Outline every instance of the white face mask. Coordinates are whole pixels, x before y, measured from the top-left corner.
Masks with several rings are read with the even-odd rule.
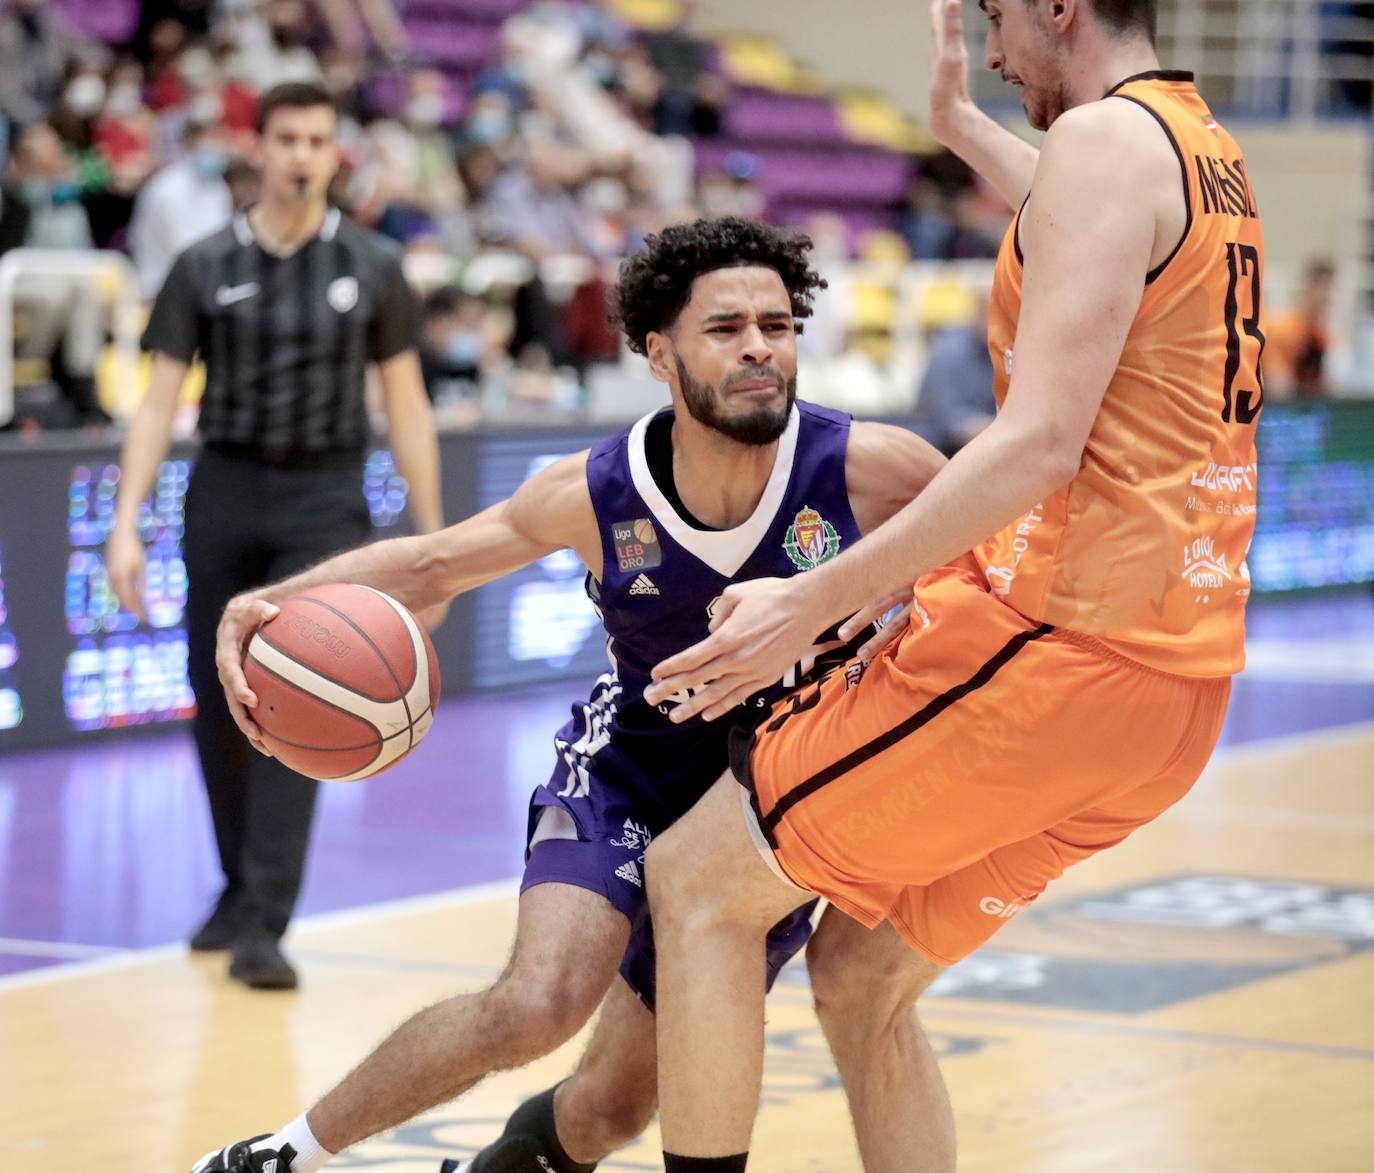
[[[405,111],[406,121],[415,127],[432,128],[439,125],[443,120],[445,109],[444,98],[438,94],[429,93],[416,95],[408,101]]]
[[[139,85],[132,83],[121,83],[112,88],[106,102],[106,112],[114,117],[121,118],[132,116],[142,107],[142,91]]]
[[[74,113],[81,117],[90,117],[99,112],[105,100],[106,90],[104,81],[97,75],[82,75],[73,79],[66,88],[63,94],[63,103]]]
[[[191,121],[201,124],[210,124],[218,122],[223,112],[223,104],[219,94],[211,92],[199,93],[188,103],[187,112]]]

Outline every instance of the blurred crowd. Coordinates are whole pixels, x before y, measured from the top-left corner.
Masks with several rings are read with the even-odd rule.
[[[257,94],[284,80],[320,80],[338,101],[344,159],[332,192],[334,203],[406,249],[408,270],[426,297],[424,370],[444,423],[459,424],[493,411],[575,409],[585,401],[588,368],[620,357],[603,308],[615,260],[664,224],[698,215],[769,215],[762,160],[744,149],[727,152],[720,167],[697,172],[692,143],[723,133],[732,95],[710,44],[695,31],[698,2],[681,0],[678,24],[649,33],[626,26],[608,0],[534,0],[504,22],[485,61],[468,73],[441,70],[402,23],[392,0],[144,0],[129,44],[115,47],[81,37],[51,0],[8,0],[0,24],[0,248],[119,249],[131,255],[144,299],[156,294],[176,254],[255,200],[252,148]],[[987,260],[995,255],[1008,213],[963,164],[947,153],[912,158],[910,187],[880,228],[859,232],[837,215],[806,222],[825,266],[852,259],[893,272],[910,261]],[[976,325],[976,298],[964,297],[957,314],[918,312],[919,363],[891,342],[901,332],[892,299],[840,281],[819,307],[806,344],[817,397],[859,410],[912,411],[927,353],[941,328]],[[100,301],[88,282],[56,277],[24,280],[17,294],[17,358],[47,359],[69,423],[104,423],[93,380],[105,334]]]

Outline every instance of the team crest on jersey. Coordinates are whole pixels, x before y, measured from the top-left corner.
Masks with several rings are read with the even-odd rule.
[[[636,571],[654,568],[662,564],[662,549],[652,522],[646,518],[612,523],[611,531],[620,571]]]
[[[326,297],[329,305],[340,314],[346,313],[358,303],[359,287],[357,279],[350,276],[338,278],[330,283],[327,289]]]
[[[784,538],[783,548],[795,566],[802,571],[810,570],[831,559],[839,552],[840,538],[837,530],[814,509],[807,507],[797,513]]]

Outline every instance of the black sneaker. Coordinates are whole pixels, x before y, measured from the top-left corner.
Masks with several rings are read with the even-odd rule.
[[[443,1160],[439,1173],[549,1173],[552,1167],[542,1153],[539,1145],[527,1136],[514,1135],[502,1137],[470,1158]]]
[[[253,989],[266,990],[292,990],[298,987],[298,978],[295,970],[282,953],[277,940],[264,932],[253,932],[241,936],[235,941],[228,972],[230,977]]]
[[[220,896],[212,913],[191,938],[189,943],[191,951],[204,952],[229,950],[234,944],[241,923],[241,910],[237,896],[226,890]]]
[[[297,1154],[288,1143],[279,1150],[267,1149],[252,1151],[252,1146],[266,1139],[270,1134],[263,1134],[257,1137],[235,1143],[207,1154],[192,1168],[191,1173],[290,1173],[291,1163]]]

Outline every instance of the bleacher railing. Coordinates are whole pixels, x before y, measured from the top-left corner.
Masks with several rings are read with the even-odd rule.
[[[127,418],[137,406],[139,383],[141,300],[136,272],[127,256],[113,251],[72,251],[19,248],[10,251],[0,258],[0,426],[9,422],[14,416],[15,353],[14,320],[16,290],[25,279],[48,277],[73,278],[90,282],[111,301],[114,350],[114,384],[116,391],[112,414]]]
[[[1312,0],[1160,0],[1158,53],[1167,68],[1192,68],[1214,108],[1228,115],[1305,123],[1318,118],[1369,116],[1369,88],[1374,82],[1374,19],[1359,15],[1358,5]],[[1008,94],[1000,79],[976,67],[973,80],[975,97],[991,105],[1008,105]],[[970,4],[966,22],[974,63],[982,63],[987,21]]]

